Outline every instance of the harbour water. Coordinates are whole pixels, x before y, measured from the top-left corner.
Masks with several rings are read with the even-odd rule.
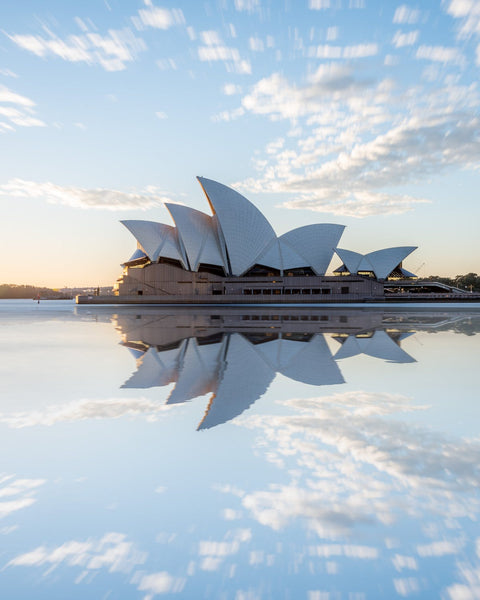
[[[0,545],[0,588],[7,599],[143,599],[164,598],[355,600],[386,598],[480,599],[480,404],[479,400],[480,306],[338,307],[199,308],[76,306],[71,301],[0,301]]]

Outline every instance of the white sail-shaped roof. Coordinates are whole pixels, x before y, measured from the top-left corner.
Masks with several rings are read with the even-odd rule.
[[[361,261],[362,261],[363,255],[360,253],[344,249],[336,248],[335,251],[342,261],[349,273],[354,274],[358,272]]]
[[[191,271],[197,271],[200,263],[204,263],[221,266],[227,271],[221,251],[214,220],[211,216],[197,210],[182,205],[167,203],[165,204],[171,215],[176,225],[180,241],[185,250]]]
[[[233,419],[244,411],[266,392],[275,376],[275,371],[263,361],[259,360],[259,356],[252,345],[241,335],[237,333],[232,333],[229,338],[228,349],[223,371],[219,375],[219,380],[216,392],[209,404],[205,415],[198,427],[199,430],[208,429],[217,425]]]
[[[385,279],[395,268],[400,263],[412,252],[418,247],[393,247],[372,252],[365,255],[371,265],[375,274],[378,279]]]
[[[222,236],[227,248],[232,275],[242,275],[256,263],[258,258],[267,247],[276,239],[276,235],[271,225],[261,212],[246,198],[234,190],[224,185],[209,179],[198,177],[212,209],[217,217]]]
[[[215,393],[220,369],[220,362],[223,356],[225,344],[223,340],[219,343],[204,345],[199,345],[196,338],[189,338],[187,348],[180,367],[176,384],[167,400],[167,404],[173,404],[185,402],[194,398],[210,393]]]
[[[365,254],[366,255],[343,249],[335,248],[335,251],[343,262],[345,266],[350,273],[354,274],[360,271],[372,271],[378,279],[386,279],[394,269],[412,252],[418,247],[395,247],[383,249]],[[406,271],[408,277],[414,277],[415,275]]]
[[[134,236],[142,248],[151,260],[154,261],[158,259],[158,253],[162,243],[162,224],[157,222],[141,220],[123,220],[121,222]]]
[[[294,249],[294,248],[283,242],[281,238],[277,238],[270,243],[270,244],[257,258],[256,262],[259,264],[272,267],[281,270],[297,268],[308,266],[306,263],[306,259],[298,254]]]
[[[306,260],[302,266],[310,266],[317,275],[324,275],[327,270],[332,258],[334,250],[338,243],[345,227],[343,225],[329,224],[313,224],[294,229],[284,234],[279,238],[282,245],[289,247]],[[299,265],[284,264],[284,269],[294,268]]]
[[[342,343],[342,345],[335,355],[335,360],[349,358],[361,354],[368,355],[388,362],[397,363],[406,363],[417,362],[406,352],[383,330],[376,330],[372,337],[368,338],[351,335]]]
[[[134,220],[123,220],[122,223],[134,236],[142,248],[152,261],[156,261],[160,256],[177,260],[179,260],[185,268],[187,268],[186,257],[182,251],[179,244],[176,228],[168,225],[152,221]]]

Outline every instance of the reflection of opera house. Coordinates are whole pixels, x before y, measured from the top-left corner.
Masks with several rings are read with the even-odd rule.
[[[343,384],[344,380],[337,361],[361,354],[392,363],[404,363],[415,362],[413,358],[400,347],[401,340],[412,333],[411,321],[400,322],[379,312],[332,311],[326,312],[279,309],[272,311],[246,308],[241,311],[224,309],[218,314],[212,314],[206,309],[193,314],[185,309],[172,312],[119,313],[116,318],[117,329],[121,332],[124,344],[135,355],[137,370],[124,384],[124,388],[138,389],[173,385],[167,400],[169,405],[182,403],[204,395],[210,396],[205,415],[198,429],[208,429],[238,416],[266,392],[277,373],[296,381],[317,386]]]

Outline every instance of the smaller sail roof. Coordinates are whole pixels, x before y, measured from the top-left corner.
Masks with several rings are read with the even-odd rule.
[[[407,246],[403,247],[395,247],[387,248],[371,252],[363,255],[355,252],[335,247],[335,251],[341,259],[349,272],[354,274],[360,271],[372,271],[378,279],[386,279],[399,264],[418,247],[415,246]],[[408,276],[414,276],[412,273]]]
[[[180,242],[185,250],[190,268],[192,271],[197,271],[200,263],[204,263],[221,266],[226,270],[216,231],[216,224],[211,216],[199,211],[186,206],[169,203],[165,204],[171,215],[176,225]]]

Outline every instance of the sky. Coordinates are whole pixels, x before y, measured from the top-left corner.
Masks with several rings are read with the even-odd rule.
[[[0,283],[33,284],[53,287],[113,284],[137,245],[132,235],[118,222],[122,219],[147,219],[173,224],[163,202],[178,202],[209,213],[208,203],[195,177],[201,175],[232,186],[252,201],[270,221],[279,235],[302,225],[325,222],[347,225],[338,247],[365,253],[389,246],[419,246],[404,265],[421,276],[479,272],[480,106],[480,0],[425,0],[415,3],[373,0],[226,0],[163,2],[151,0],[84,0],[80,2],[22,0],[0,3]]]

